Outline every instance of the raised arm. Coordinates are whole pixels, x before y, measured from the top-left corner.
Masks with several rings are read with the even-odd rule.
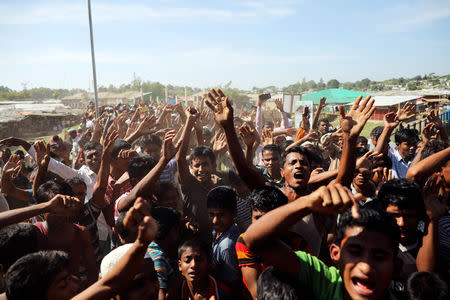
[[[12,154],[2,170],[1,183],[1,192],[6,196],[10,196],[25,202],[29,202],[30,198],[28,191],[21,189],[17,187],[13,184],[13,180],[18,176],[23,165],[23,160],[21,160],[19,155]]]
[[[326,99],[326,97],[322,97],[319,101],[319,105],[317,106],[317,110],[315,114],[313,119],[312,128],[313,130],[317,130],[318,126],[318,122],[320,115],[321,111],[325,108],[326,104],[325,105]]]
[[[135,204],[128,212],[124,220],[124,224],[128,231],[133,233],[137,232],[137,238],[131,247],[110,271],[101,279],[79,294],[71,299],[78,300],[110,299],[123,292],[131,286],[136,274],[138,273],[142,266],[148,245],[155,239],[158,229],[156,222],[150,216],[150,206],[144,199],[140,198],[136,200]]]
[[[186,157],[188,153],[189,143],[192,129],[197,118],[197,112],[193,110],[187,110],[187,116],[186,120],[181,137],[181,145],[179,151],[176,156],[179,179],[181,184],[185,184],[192,180],[192,176],[189,170],[189,166]]]
[[[98,207],[103,209],[107,204],[105,201],[105,197],[106,189],[108,184],[108,180],[110,169],[110,165],[112,157],[112,152],[114,145],[115,140],[118,138],[118,131],[114,130],[107,133],[104,144],[101,162],[98,174],[97,181],[94,187],[92,199],[93,203]]]
[[[45,179],[47,172],[50,159],[50,145],[45,143],[42,141],[37,141],[33,147],[35,150],[35,159],[38,169],[37,173],[33,182],[32,188],[33,192],[33,196],[36,197],[36,194],[39,187],[41,185],[45,182]]]
[[[407,173],[406,178],[422,183],[430,176],[435,172],[439,171],[443,165],[444,165],[449,161],[450,157],[450,147],[446,148],[446,149],[429,156],[413,165],[409,168]]]
[[[138,197],[144,197],[150,193],[157,182],[164,169],[170,160],[174,157],[178,150],[178,147],[173,146],[173,139],[175,135],[175,131],[173,130],[166,133],[163,143],[163,154],[155,167],[137,184],[133,188],[128,196],[124,199],[118,203],[118,210],[121,211],[127,210]]]
[[[154,116],[146,116],[136,130],[127,137],[124,139],[131,144],[135,141],[142,136],[151,134],[155,132],[156,132],[155,129],[156,121]]]
[[[281,126],[280,124],[281,129],[285,129],[289,127],[289,120],[287,114],[284,110],[283,104],[280,98],[278,98],[274,100],[277,107],[281,114]]]
[[[269,245],[275,244],[282,235],[288,231],[288,229],[305,216],[313,212],[325,214],[335,214],[339,212],[344,211],[351,206],[354,216],[358,216],[358,212],[356,200],[349,189],[339,184],[333,184],[326,187],[322,186],[309,195],[302,197],[269,212],[250,225],[243,237],[247,246],[252,250],[261,255],[264,261],[269,264],[273,265],[292,276],[298,276],[300,269],[298,259],[295,254],[290,248],[282,247],[279,251],[271,249]]]
[[[340,117],[340,125],[343,131],[344,138],[343,149],[339,166],[336,182],[349,187],[353,179],[356,160],[356,146],[358,137],[368,120],[375,110],[374,101],[369,95],[361,102],[363,96],[359,96],[348,113],[345,113],[343,105],[339,107]]]
[[[233,109],[228,99],[219,88],[216,92],[213,88],[208,94],[209,100],[205,100],[205,103],[213,110],[216,121],[223,127],[225,133],[229,151],[233,164],[235,167],[241,178],[251,189],[265,185],[264,179],[259,174],[256,170],[250,167],[245,160],[243,152],[236,134],[233,119]]]
[[[439,132],[439,136],[441,140],[446,141],[448,141],[448,136],[442,121],[439,116],[439,110],[437,109],[433,110],[432,110],[427,117],[428,120],[435,125],[438,132]]]
[[[422,245],[418,252],[416,259],[417,271],[436,272],[437,263],[439,256],[439,234],[438,230],[439,226],[439,219],[445,215],[446,211],[448,195],[445,191],[445,186],[444,179],[440,176],[433,176],[424,187],[423,191],[423,195],[428,221],[426,232],[422,240]]]
[[[75,216],[80,200],[74,197],[62,195],[57,195],[50,200],[50,201],[42,203],[29,206],[22,208],[10,210],[0,213],[0,228],[21,222],[29,219],[40,214],[51,213],[62,216]]]

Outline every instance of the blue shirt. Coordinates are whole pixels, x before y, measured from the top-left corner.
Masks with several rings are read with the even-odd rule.
[[[409,168],[414,158],[409,161],[408,162],[404,160],[397,149],[391,149],[388,151],[388,155],[391,159],[392,161],[392,174],[394,178],[406,178],[406,175]]]
[[[146,257],[151,257],[153,261],[155,270],[157,273],[160,289],[168,289],[170,282],[174,279],[175,275],[174,270],[171,265],[169,257],[165,254],[158,244],[154,242],[151,242],[147,249]]]
[[[214,240],[213,245],[212,266],[213,264],[213,276],[217,281],[225,284],[229,284],[239,280],[239,270],[235,248],[235,245],[240,233],[238,226],[234,223],[229,229],[216,239]],[[213,238],[215,238],[216,234],[213,230]]]

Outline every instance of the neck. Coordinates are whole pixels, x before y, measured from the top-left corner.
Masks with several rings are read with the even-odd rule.
[[[286,184],[281,190],[287,196],[288,200],[288,202],[291,202],[300,197],[304,196],[308,194],[308,191],[306,187],[304,187],[294,188]]]
[[[209,286],[209,279],[208,277],[204,279],[206,280],[187,281],[187,284],[191,294],[194,297],[194,299],[196,294],[200,294],[207,291]]]
[[[268,169],[268,172],[272,179],[278,180],[279,179],[282,177],[280,172],[279,170],[277,171],[269,171]]]

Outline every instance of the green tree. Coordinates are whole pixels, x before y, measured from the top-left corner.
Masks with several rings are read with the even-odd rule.
[[[327,84],[327,88],[339,88],[340,83],[339,82],[339,81],[335,79],[332,79],[328,81]]]
[[[326,86],[322,78],[320,78],[319,83],[317,85],[318,90],[322,90],[326,88]]]

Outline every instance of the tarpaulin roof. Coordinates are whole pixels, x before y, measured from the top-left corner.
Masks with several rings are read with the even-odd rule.
[[[321,91],[315,92],[310,94],[302,95],[302,101],[313,101],[314,104],[319,104],[319,100],[323,97],[327,97],[326,104],[332,104],[334,103],[339,104],[343,104],[347,103],[354,102],[357,97],[361,95],[364,97],[370,95],[365,93],[344,89],[327,89]]]

